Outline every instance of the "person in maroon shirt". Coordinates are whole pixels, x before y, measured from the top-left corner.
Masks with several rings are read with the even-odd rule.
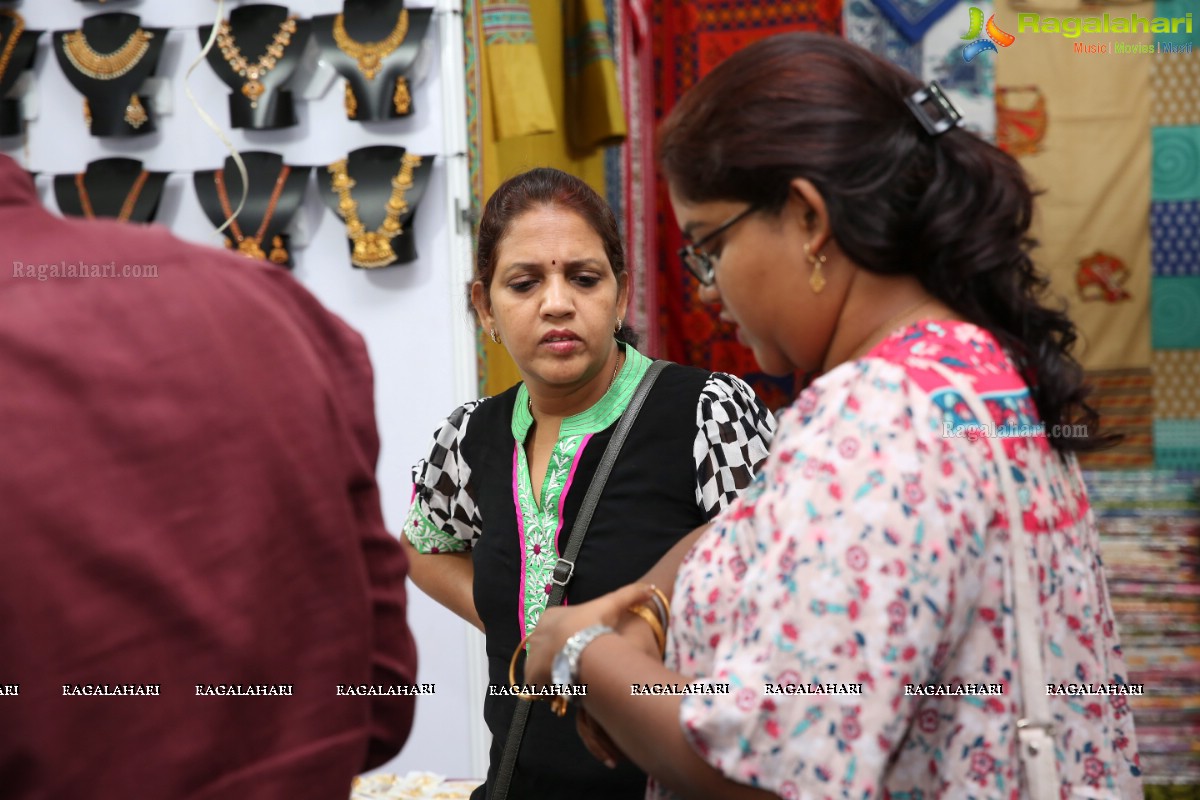
[[[161,228],[59,218],[43,210],[27,173],[0,155],[0,630],[0,796],[34,800],[345,799],[353,775],[390,759],[406,741],[412,722],[417,653],[406,620],[406,557],[383,525],[375,469],[378,452],[370,362],[360,336],[324,308],[283,269],[178,240]],[[397,687],[397,693],[369,696],[364,687]]]

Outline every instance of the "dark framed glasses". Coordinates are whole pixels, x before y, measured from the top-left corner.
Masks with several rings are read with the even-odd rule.
[[[758,209],[758,205],[752,205],[728,219],[697,241],[684,246],[678,250],[678,254],[687,270],[704,286],[711,286],[715,281],[716,257],[702,249],[704,244],[713,240],[718,236]]]

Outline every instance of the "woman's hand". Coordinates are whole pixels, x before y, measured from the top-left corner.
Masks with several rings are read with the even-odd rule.
[[[543,613],[527,643],[527,655],[525,666],[524,683],[538,686],[550,683],[552,662],[569,637],[583,629],[595,625],[606,625],[616,628],[623,613],[632,605],[650,600],[653,592],[648,584],[632,584],[585,603],[566,607],[561,606],[548,609]]]

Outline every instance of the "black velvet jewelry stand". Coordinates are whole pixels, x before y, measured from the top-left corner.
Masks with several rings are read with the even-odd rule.
[[[0,78],[0,136],[14,136],[24,134],[25,126],[22,111],[22,105],[20,99],[8,99],[8,95],[24,71],[32,69],[38,41],[43,32],[25,29],[16,44],[5,72]],[[16,21],[6,16],[0,16],[0,51],[8,42]]]
[[[249,191],[244,207],[236,219],[244,236],[254,236],[261,225],[284,162],[282,154],[253,151],[241,153],[249,178]],[[294,266],[289,238],[284,232],[302,204],[312,166],[291,166],[291,170],[261,242],[262,251],[269,254],[273,248],[274,237],[279,236],[288,255],[288,261],[280,266],[290,269]],[[225,222],[227,216],[221,206],[214,178],[216,170],[195,171],[193,178],[196,194],[203,210],[215,229]],[[224,180],[231,211],[236,209],[242,195],[242,178],[233,159],[228,157],[223,164]],[[223,234],[236,251],[236,242],[230,229],[226,228]]]
[[[266,90],[254,103],[240,91],[248,79],[236,73],[224,57],[216,43],[206,57],[217,76],[233,90],[229,98],[231,127],[258,130],[287,128],[298,124],[292,92],[284,88],[294,76],[311,30],[310,20],[297,19],[295,32],[275,66],[259,79]],[[266,4],[242,6],[230,12],[229,21],[232,35],[242,55],[252,66],[265,53],[289,15],[287,7]],[[212,25],[198,28],[201,47],[208,41],[213,29]]]
[[[64,73],[73,86],[88,99],[93,120],[90,131],[94,137],[128,137],[145,135],[156,131],[155,114],[151,101],[139,96],[149,118],[136,129],[125,120],[126,109],[133,94],[138,93],[146,79],[153,74],[163,50],[168,28],[144,28],[155,35],[149,41],[149,49],[143,58],[126,74],[113,80],[98,80],[88,77],[77,71],[67,58],[64,51],[63,35],[74,31],[54,31],[52,47]],[[141,25],[140,17],[130,13],[114,12],[89,17],[83,21],[82,28],[89,45],[99,53],[110,53],[119,49]]]
[[[322,60],[329,64],[349,83],[357,101],[356,121],[372,121],[411,116],[412,108],[405,115],[397,112],[393,100],[398,76],[410,74],[432,16],[432,9],[421,8],[408,10],[408,29],[404,41],[383,60],[379,72],[369,81],[358,66],[357,60],[339,49],[334,39],[333,30],[336,15],[322,15],[313,18],[313,33],[321,52]],[[344,0],[343,11],[346,32],[354,41],[370,43],[383,39],[394,29],[404,5],[403,0]]]
[[[115,157],[90,162],[86,167],[84,182],[96,217],[117,218],[144,166],[140,160]],[[133,207],[129,222],[152,223],[157,212],[166,180],[170,173],[151,171]],[[53,185],[56,201],[60,211],[65,215],[79,217],[85,216],[74,174],[55,175]]]
[[[349,193],[358,204],[359,217],[367,231],[374,231],[382,225],[386,216],[386,206],[392,192],[392,180],[401,169],[403,157],[407,151],[402,147],[381,145],[362,148],[348,153],[347,173],[356,183]],[[413,231],[414,218],[432,171],[434,156],[422,156],[421,164],[413,170],[413,186],[404,194],[408,209],[399,218],[403,232],[391,240],[391,245],[397,259],[387,266],[415,261],[418,257]],[[318,172],[318,193],[340,221],[344,222],[338,211],[340,195],[332,189],[332,175],[324,168]],[[353,241],[348,238],[348,251],[353,254]]]

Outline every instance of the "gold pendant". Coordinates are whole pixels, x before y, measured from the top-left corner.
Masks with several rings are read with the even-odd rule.
[[[345,108],[348,119],[356,119],[357,115],[357,99],[348,80],[345,84]]]
[[[277,235],[273,240],[273,246],[268,259],[273,263],[280,265],[286,265],[289,260],[289,255],[287,251],[283,246],[282,237]]]
[[[411,96],[406,78],[403,75],[397,78],[396,87],[393,99],[395,109],[398,114],[405,115],[409,114],[411,110]]]
[[[351,259],[353,264],[360,267],[373,268],[386,266],[396,261],[396,255],[391,246],[389,238],[374,231],[368,231],[355,240]]]
[[[266,255],[257,240],[248,237],[242,239],[238,244],[238,249],[240,253],[250,258],[261,259],[265,259]]]
[[[148,114],[136,93],[131,96],[129,104],[127,106],[124,118],[127,123],[136,130],[149,120]]]
[[[265,93],[266,89],[262,82],[256,79],[252,79],[243,84],[241,91],[251,102],[252,106],[256,106],[257,100]]]
[[[381,58],[380,54],[373,52],[366,52],[358,56],[358,65],[360,70],[368,80],[373,80],[379,71],[381,63]]]

